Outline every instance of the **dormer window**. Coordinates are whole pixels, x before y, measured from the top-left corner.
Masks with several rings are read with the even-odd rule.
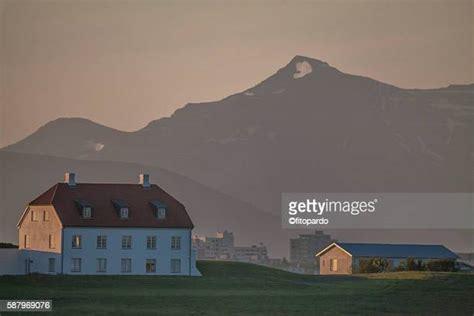
[[[119,199],[113,199],[111,201],[116,211],[119,218],[124,219],[128,219],[130,216],[130,212],[128,203],[126,201]]]
[[[122,207],[120,210],[120,217],[123,219],[127,219],[129,216],[129,209],[126,207]]]
[[[159,219],[161,220],[166,219],[167,207],[167,205],[158,200],[153,200],[149,202],[154,211],[155,218]]]
[[[83,210],[82,214],[83,218],[91,218],[92,216],[92,208],[90,207],[84,207]]]
[[[93,208],[91,204],[85,200],[81,199],[76,199],[75,202],[77,207],[80,212],[81,217],[84,219],[88,219],[92,218],[92,210]]]
[[[157,211],[157,218],[160,219],[165,219],[166,217],[166,208],[158,208]]]

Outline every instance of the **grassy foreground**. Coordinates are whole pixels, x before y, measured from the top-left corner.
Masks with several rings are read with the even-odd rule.
[[[0,299],[53,299],[54,313],[66,315],[104,315],[108,314],[127,315],[163,314],[168,315],[245,315],[250,314],[259,315],[370,314],[407,314],[474,315],[474,275],[455,273],[406,272],[369,275],[334,277],[299,275],[264,267],[242,263],[201,261],[197,264],[204,277],[112,276],[9,276],[0,277]]]

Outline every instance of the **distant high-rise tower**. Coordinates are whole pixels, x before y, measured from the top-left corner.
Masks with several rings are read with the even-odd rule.
[[[295,266],[311,269],[312,268],[318,269],[319,265],[319,260],[316,260],[315,254],[326,247],[335,241],[331,239],[330,235],[324,234],[324,232],[316,230],[314,234],[303,234],[296,238],[290,239],[290,263]]]

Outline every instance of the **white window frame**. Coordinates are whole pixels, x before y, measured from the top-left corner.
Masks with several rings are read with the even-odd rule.
[[[145,269],[146,273],[156,273],[156,259],[148,258],[145,262]],[[151,269],[148,268],[151,267]]]
[[[105,235],[98,235],[96,239],[96,249],[107,249],[107,236]]]
[[[146,249],[149,250],[154,250],[156,249],[157,241],[157,237],[154,235],[149,235],[151,236],[147,236],[146,245]]]
[[[156,212],[157,216],[157,219],[163,220],[161,219],[166,219],[166,208],[159,207],[161,208],[158,208]]]
[[[172,236],[171,239],[171,249],[174,250],[180,250],[181,248],[181,236]]]
[[[91,207],[85,206],[82,210],[82,214],[83,218],[87,219],[92,217],[92,209]]]
[[[129,217],[129,208],[127,207],[124,207],[120,208],[120,218],[123,219],[128,219]]]
[[[107,258],[97,258],[96,261],[96,272],[100,273],[104,273],[107,272]]]
[[[131,273],[132,271],[132,259],[130,258],[121,258],[121,273]]]
[[[80,258],[72,258],[71,261],[71,272],[81,272],[82,268],[82,259]]]
[[[181,273],[181,259],[171,259],[170,262],[170,272],[173,273]]]
[[[131,249],[132,247],[132,236],[130,235],[123,235],[122,238],[122,249]]]
[[[81,249],[82,247],[82,239],[81,235],[73,235],[72,238],[72,249]]]

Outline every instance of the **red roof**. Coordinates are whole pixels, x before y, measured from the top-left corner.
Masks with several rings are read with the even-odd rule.
[[[162,228],[193,228],[193,224],[184,206],[174,198],[156,185],[146,188],[139,184],[104,184],[80,183],[72,187],[65,183],[58,183],[32,201],[29,205],[53,205],[64,227],[139,227]],[[129,219],[121,219],[111,200],[122,200],[127,203],[129,210]],[[92,218],[84,220],[76,200],[83,200],[92,206]],[[167,206],[165,219],[156,219],[155,211],[150,202],[159,201]]]

